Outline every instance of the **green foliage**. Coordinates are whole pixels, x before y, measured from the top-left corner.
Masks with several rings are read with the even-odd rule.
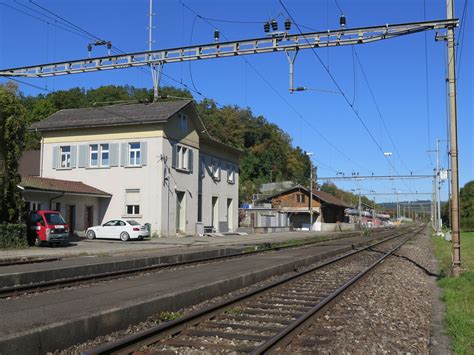
[[[183,316],[183,313],[181,312],[172,312],[164,311],[166,312],[161,312],[159,318],[162,321],[167,321],[174,320]]]
[[[240,201],[251,201],[252,195],[258,192],[258,186],[262,183],[276,181],[290,180],[306,185],[310,175],[310,164],[309,159],[299,147],[293,148],[291,138],[276,125],[269,122],[262,116],[254,116],[250,109],[243,109],[236,106],[226,106],[219,109],[213,100],[203,100],[198,106],[199,113],[211,135],[224,143],[242,150],[244,154],[240,162]]]
[[[0,226],[0,249],[13,248],[24,248],[28,246],[27,242],[25,224],[20,224],[2,223]]]
[[[0,178],[1,182],[0,199],[0,223],[17,223],[22,215],[23,199],[22,201],[21,193],[17,187],[20,182],[21,178],[18,173],[18,165],[24,146],[26,129],[25,110],[13,89],[11,87],[0,85]]]
[[[449,277],[450,272],[452,244],[439,237],[434,237],[435,251],[439,263],[440,273],[442,276],[438,283],[443,291],[442,299],[446,305],[446,309],[444,317],[444,322],[447,332],[452,340],[452,346],[455,354],[474,354],[474,248],[474,232],[467,233],[463,232],[461,235],[461,260],[466,271],[458,278]]]
[[[474,230],[474,180],[465,184],[463,188],[461,188],[460,193],[460,208],[461,228],[464,230]]]

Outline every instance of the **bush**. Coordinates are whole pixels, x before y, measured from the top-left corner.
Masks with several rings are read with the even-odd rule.
[[[26,228],[24,224],[14,224],[2,223],[0,226],[0,249],[11,248],[23,248],[28,246],[26,234]]]

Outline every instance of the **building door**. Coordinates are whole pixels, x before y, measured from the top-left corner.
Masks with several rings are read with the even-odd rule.
[[[185,192],[177,191],[177,195],[176,216],[176,228],[177,232],[184,232],[186,227],[186,217],[185,213],[186,209],[185,202]]]
[[[227,200],[227,222],[228,230],[231,231],[233,230],[233,200],[229,198]]]
[[[76,210],[75,205],[67,205],[66,209],[67,209],[66,217],[66,221],[69,226],[69,229],[71,235],[75,230],[75,224],[76,218],[75,220]]]
[[[93,206],[85,206],[84,223],[84,230],[85,230],[90,227],[93,226]]]
[[[218,231],[218,197],[212,197],[211,212],[211,219],[213,227]]]

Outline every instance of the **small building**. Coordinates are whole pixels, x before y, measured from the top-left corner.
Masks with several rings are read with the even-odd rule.
[[[204,226],[211,226],[218,232],[236,231],[238,224],[239,160],[241,152],[211,137],[199,116],[192,99],[146,104],[126,104],[76,109],[60,110],[44,120],[33,124],[30,129],[41,133],[41,150],[38,158],[26,154],[23,161],[39,163],[39,178],[25,177],[19,187],[24,189],[24,197],[30,209],[46,203],[47,208],[60,208],[70,220],[75,221],[76,230],[84,230],[90,223],[101,224],[110,219],[127,218],[150,224],[152,231],[161,236],[193,235]]]
[[[321,191],[314,191],[311,195],[311,204],[309,189],[301,185],[297,185],[260,198],[257,203],[270,203],[272,208],[288,214],[289,222],[293,229],[300,230],[327,230],[332,228],[331,224],[341,224],[345,222],[344,215],[344,210],[351,205],[328,193]],[[311,219],[310,214],[313,214],[313,225],[311,226]]]

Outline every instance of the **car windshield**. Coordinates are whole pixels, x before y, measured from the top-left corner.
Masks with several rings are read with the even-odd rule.
[[[127,223],[133,226],[134,225],[141,225],[139,223],[133,220],[127,220]]]
[[[65,224],[65,222],[62,216],[58,213],[45,213],[45,217],[48,224]]]

